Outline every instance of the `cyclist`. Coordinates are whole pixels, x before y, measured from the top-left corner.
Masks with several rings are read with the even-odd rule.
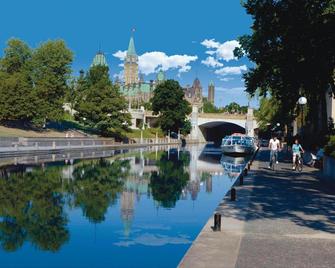
[[[271,164],[273,156],[275,156],[276,162],[277,165],[278,163],[278,151],[280,150],[281,146],[279,139],[277,139],[277,137],[274,133],[271,140],[270,138],[269,146],[270,152],[270,157],[269,168],[271,168]],[[272,164],[274,164],[273,162]]]
[[[293,169],[294,171],[296,167],[295,162],[296,164],[296,157],[302,158],[301,157],[301,152],[304,153],[304,151],[302,147],[299,143],[298,139],[295,139],[295,142],[292,147],[293,159],[292,158],[293,164]]]

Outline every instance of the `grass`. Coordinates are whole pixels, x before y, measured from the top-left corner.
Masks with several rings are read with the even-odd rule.
[[[52,130],[37,131],[31,130],[27,130],[15,128],[0,126],[0,137],[65,137],[65,132],[58,131]]]
[[[166,137],[160,128],[148,128],[143,130],[143,138],[155,138],[157,133],[159,138]],[[141,136],[141,130],[136,129],[134,130],[130,130],[130,132],[123,133],[129,138],[140,138]]]

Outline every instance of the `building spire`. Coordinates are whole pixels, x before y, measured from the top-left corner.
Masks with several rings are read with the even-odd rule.
[[[134,42],[134,38],[133,38],[135,30],[135,28],[133,28],[131,32],[131,37],[129,43],[127,54],[129,56],[136,56],[136,52]]]

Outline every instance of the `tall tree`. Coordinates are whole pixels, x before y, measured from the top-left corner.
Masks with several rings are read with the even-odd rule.
[[[32,58],[32,76],[36,93],[39,97],[38,109],[39,109],[41,115],[47,120],[58,120],[62,118],[64,112],[63,108],[64,98],[68,89],[68,85],[67,83],[71,73],[71,65],[73,57],[73,53],[67,48],[65,42],[61,40],[54,41],[47,41],[34,51]],[[39,121],[35,123],[40,123],[41,118],[38,118]]]
[[[127,106],[125,98],[120,94],[118,86],[112,84],[109,77],[108,71],[108,67],[102,66],[93,66],[86,75],[84,83],[82,82],[79,100],[76,106],[77,114],[76,113],[76,119],[98,130],[102,136],[121,136],[123,131],[127,129],[130,122],[130,116],[127,110]]]
[[[66,47],[64,42],[60,40],[46,42],[33,51],[29,46],[19,39],[9,39],[3,58],[0,61],[0,121],[7,121],[22,122],[26,125],[34,125],[39,127],[43,125],[46,119],[52,120],[56,120],[60,119],[63,113],[63,102],[65,94],[68,88],[67,83],[71,70],[70,65],[72,61],[72,52]]]
[[[266,96],[269,92],[272,97],[278,100],[279,108],[278,112],[283,115],[288,123],[294,118],[297,107],[297,99],[302,95],[307,97],[309,104],[309,119],[311,123],[311,131],[321,134],[327,128],[327,119],[325,111],[325,102],[326,92],[330,86],[335,92],[334,81],[332,76],[335,66],[335,0],[248,0],[243,4],[247,12],[253,17],[252,34],[239,37],[241,47],[235,50],[235,54],[239,56],[246,54],[256,65],[244,75],[247,91],[253,96],[258,90],[261,96]]]
[[[190,123],[187,117],[191,112],[191,108],[189,104],[185,99],[183,90],[177,81],[171,80],[167,80],[157,86],[154,91],[154,95],[151,101],[154,114],[159,114],[158,122],[163,131],[167,132],[170,131],[178,132],[180,129],[184,135],[190,132]]]

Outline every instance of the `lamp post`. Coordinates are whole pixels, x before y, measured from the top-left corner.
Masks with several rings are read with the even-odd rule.
[[[308,104],[307,103],[307,101],[306,97],[301,96],[298,100],[298,104],[300,105],[301,109],[301,116],[302,114],[301,123],[301,135],[303,131],[304,119],[304,105]]]

